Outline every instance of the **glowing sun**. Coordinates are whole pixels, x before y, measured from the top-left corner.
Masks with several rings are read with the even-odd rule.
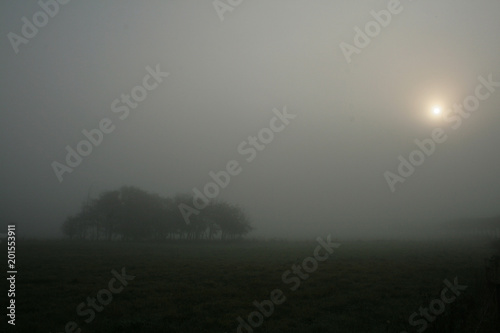
[[[442,112],[441,108],[439,106],[435,106],[434,108],[433,106],[433,111],[434,115],[440,115]]]

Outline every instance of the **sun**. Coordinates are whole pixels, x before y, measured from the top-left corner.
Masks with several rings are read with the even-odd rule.
[[[422,99],[419,110],[419,115],[424,122],[429,122],[428,124],[435,125],[442,122],[446,119],[448,111],[448,97],[435,95],[436,96],[426,96],[426,98]]]

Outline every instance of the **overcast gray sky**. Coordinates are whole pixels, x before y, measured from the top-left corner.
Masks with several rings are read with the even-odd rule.
[[[256,236],[285,237],[312,237],[321,232],[341,233],[357,229],[384,234],[396,226],[413,226],[455,218],[499,215],[500,184],[498,144],[500,140],[500,88],[480,87],[481,96],[489,95],[468,118],[449,115],[447,109],[475,94],[479,76],[500,83],[500,2],[494,0],[470,1],[401,0],[385,27],[376,22],[370,11],[386,10],[392,1],[242,1],[230,10],[217,12],[212,1],[75,1],[46,8],[50,15],[36,13],[43,10],[36,1],[4,1],[0,3],[2,43],[1,48],[1,158],[0,217],[3,223],[17,223],[19,231],[27,237],[57,235],[63,218],[78,211],[90,188],[92,197],[103,191],[130,184],[168,197],[179,192],[189,193],[211,181],[208,172],[223,170],[229,160],[237,160],[243,169],[216,198],[243,205],[253,221]],[[75,149],[84,136],[81,131],[96,129],[103,118],[109,118],[114,128],[71,173],[64,173],[60,182],[51,163],[65,163],[67,145]],[[399,155],[407,159],[417,147],[414,141],[429,139],[437,127],[447,137],[405,181],[390,186],[383,173],[398,175]],[[260,151],[250,163],[237,147],[270,125],[275,109],[297,116]],[[123,119],[124,112],[112,112],[111,104],[142,84],[146,75],[156,67],[169,74]],[[357,48],[348,61],[340,45],[356,47],[356,26],[365,31],[367,23],[372,29],[369,46]],[[23,24],[39,23],[36,34]],[[441,115],[432,115],[433,106],[441,107]]]

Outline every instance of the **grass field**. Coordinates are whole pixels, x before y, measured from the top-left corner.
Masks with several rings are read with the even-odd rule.
[[[341,245],[305,279],[297,290],[290,290],[294,283],[284,283],[282,274],[312,255],[318,244],[314,242],[294,242],[188,243],[155,243],[40,241],[17,241],[16,327],[8,326],[6,331],[25,332],[64,332],[66,323],[72,321],[84,332],[237,332],[238,316],[247,320],[249,314],[257,309],[251,302],[269,300],[271,291],[279,288],[287,300],[276,306],[269,317],[263,316],[263,323],[252,331],[261,332],[414,332],[423,326],[409,326],[409,317],[421,307],[429,307],[430,302],[439,297],[446,280],[453,281],[456,276],[459,283],[468,287],[426,328],[427,332],[473,332],[480,325],[478,332],[500,332],[492,307],[486,307],[490,293],[485,282],[483,261],[493,253],[486,244],[458,242],[446,243],[435,241],[338,241]],[[77,306],[107,287],[114,270],[121,272],[122,268],[135,277],[99,312],[95,310],[95,319],[88,323],[89,315],[77,315]],[[67,331],[79,332],[75,326]]]

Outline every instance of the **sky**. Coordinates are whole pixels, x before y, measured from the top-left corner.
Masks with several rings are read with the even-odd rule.
[[[15,223],[22,237],[60,237],[60,226],[66,216],[76,213],[87,196],[96,197],[102,192],[129,185],[166,196],[192,192],[212,181],[208,173],[225,170],[229,161],[236,160],[241,168],[215,198],[242,205],[256,228],[251,237],[302,238],[321,234],[390,236],[402,230],[424,230],[427,225],[452,219],[500,215],[500,158],[498,151],[500,116],[500,20],[500,2],[491,0],[477,2],[454,0],[348,1],[305,0],[247,1],[69,1],[2,1],[0,5],[1,54],[0,173],[0,225]],[[72,169],[66,161],[67,146],[76,151],[79,143],[87,139],[82,132],[102,128],[89,154],[84,142],[79,147],[88,154]],[[471,110],[460,114],[453,105],[467,102]],[[59,176],[53,165],[66,169]],[[428,142],[422,149],[414,141]],[[258,137],[254,147],[248,137]],[[441,114],[433,114],[433,107],[440,108]],[[249,162],[250,149],[256,154]],[[132,96],[128,104],[122,97]]]

